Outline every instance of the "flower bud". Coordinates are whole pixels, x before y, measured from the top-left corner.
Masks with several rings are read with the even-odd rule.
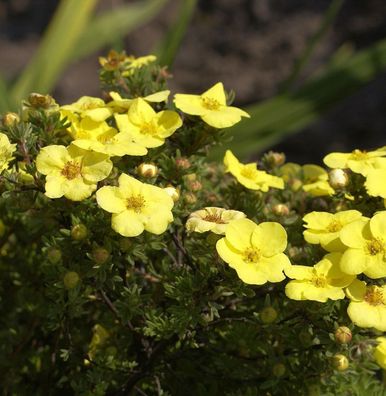
[[[352,334],[350,329],[348,327],[344,326],[341,326],[337,328],[334,334],[336,342],[340,344],[346,344],[350,342],[352,338]]]
[[[277,167],[283,165],[285,162],[286,158],[284,153],[280,153],[272,151],[270,151],[264,155],[263,160],[267,165],[271,168]]]
[[[272,207],[272,211],[275,215],[280,216],[287,216],[289,213],[289,209],[287,205],[283,204],[277,204]]]
[[[328,175],[329,179],[329,183],[331,187],[335,189],[339,189],[343,188],[348,185],[349,179],[349,178],[346,172],[342,169],[334,169],[330,171]]]
[[[303,183],[302,183],[300,179],[296,178],[295,177],[292,181],[291,179],[290,186],[291,190],[295,192],[299,190],[302,186]]]
[[[105,248],[101,247],[96,247],[92,252],[92,254],[91,255],[94,262],[99,265],[106,263],[110,256],[110,254]]]
[[[130,238],[123,238],[119,240],[119,245],[122,252],[127,252],[130,248],[132,244]]]
[[[349,362],[346,356],[345,356],[341,354],[337,354],[333,356],[332,361],[333,368],[339,371],[345,371],[349,366]]]
[[[66,273],[63,278],[63,282],[66,289],[71,289],[75,288],[78,283],[80,279],[80,278],[77,272],[74,271],[70,271]]]
[[[156,177],[159,171],[157,166],[153,164],[149,163],[143,163],[139,165],[136,170],[137,174],[143,177],[148,178],[152,178]]]
[[[12,112],[8,112],[4,114],[2,120],[2,124],[7,127],[13,126],[14,124],[19,122],[20,120],[20,118],[18,114]]]
[[[163,190],[174,200],[172,201],[177,202],[179,200],[180,196],[179,190],[172,186],[168,186]]]
[[[185,193],[183,197],[184,197],[184,201],[188,204],[193,204],[197,202],[197,198],[192,192],[189,192]]]
[[[28,98],[29,105],[32,107],[37,108],[42,108],[46,109],[56,104],[53,98],[49,95],[44,95],[37,93],[31,93]]]
[[[192,191],[194,192],[199,191],[202,189],[202,184],[198,180],[194,180],[196,181],[193,181],[188,184],[188,188]]]
[[[83,224],[76,224],[78,225],[74,225],[71,230],[71,236],[73,240],[80,241],[86,239],[88,235],[88,231],[87,227]]]
[[[283,377],[286,372],[286,366],[282,363],[278,363],[274,365],[272,369],[272,372],[275,377]]]
[[[181,157],[175,160],[176,167],[183,170],[189,169],[191,167],[191,163],[190,162],[187,158]]]
[[[61,261],[62,255],[61,250],[57,248],[53,247],[50,247],[47,251],[47,257],[48,261],[52,264],[56,264]]]
[[[192,174],[188,174],[184,176],[185,180],[189,182],[195,181],[197,179],[197,175],[194,173],[190,173]]]
[[[278,314],[276,310],[271,306],[267,306],[260,312],[260,316],[261,320],[264,324],[269,324],[274,322],[277,318]]]

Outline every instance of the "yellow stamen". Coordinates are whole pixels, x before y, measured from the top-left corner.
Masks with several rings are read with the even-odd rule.
[[[140,195],[134,196],[130,196],[132,197],[127,198],[126,203],[126,208],[128,209],[132,209],[134,212],[139,213],[140,213],[143,208],[145,204],[145,200],[143,196],[139,194]]]
[[[380,239],[378,237],[366,242],[366,249],[368,254],[373,256],[378,254],[380,253],[384,253],[385,251],[385,249],[384,242]]]
[[[366,293],[364,299],[367,303],[371,305],[376,306],[384,304],[383,296],[383,292],[382,289],[376,286],[371,286],[367,288]]]
[[[213,222],[219,224],[226,224],[226,222],[225,222],[221,219],[221,215],[217,214],[208,214],[202,219],[209,222]]]
[[[359,161],[368,159],[369,157],[368,153],[366,151],[362,151],[357,149],[351,152],[350,159]]]
[[[142,124],[140,129],[141,133],[152,136],[156,134],[157,133],[157,129],[153,122],[147,122],[143,124]]]
[[[316,276],[312,279],[312,283],[314,286],[322,288],[327,286],[328,283],[326,278],[322,276]]]
[[[259,260],[261,256],[261,254],[259,250],[253,247],[249,247],[251,248],[247,248],[244,252],[244,258],[245,262],[250,263],[257,263]]]
[[[204,107],[209,110],[217,110],[219,109],[221,105],[220,104],[216,99],[205,97],[201,97],[203,107]]]
[[[327,231],[333,233],[333,232],[337,232],[341,230],[343,226],[339,221],[335,220],[334,220],[328,225],[327,230]]]
[[[68,161],[65,165],[61,172],[61,174],[69,180],[72,180],[81,175],[81,165],[77,163],[74,161]]]

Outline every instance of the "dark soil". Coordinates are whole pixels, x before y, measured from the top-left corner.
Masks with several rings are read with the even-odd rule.
[[[244,106],[271,97],[278,92],[283,81],[288,77],[294,62],[303,51],[310,37],[318,28],[329,1],[325,0],[201,0],[174,64],[172,89],[187,92],[201,92],[218,81],[223,81],[227,89],[233,89],[237,92],[236,104]],[[274,149],[285,151],[289,160],[301,162],[319,162],[325,153],[334,150],[351,150],[356,147],[365,149],[385,145],[386,105],[386,73],[368,86],[336,107],[318,122],[297,135],[289,137]],[[0,49],[2,53],[0,71],[9,78],[14,78],[17,72],[21,70],[35,50],[40,36],[57,4],[58,0],[0,0]],[[364,48],[386,36],[386,0],[346,0],[334,26],[319,45],[301,79],[305,79],[321,67],[338,48],[348,43],[356,49]],[[98,95],[97,57],[95,55],[70,67],[57,86],[55,96],[60,103],[69,102],[84,94]],[[158,17],[125,39],[126,52],[140,55],[151,52],[176,17],[179,2],[171,0]],[[105,9],[124,2],[124,0],[101,0],[100,8]]]

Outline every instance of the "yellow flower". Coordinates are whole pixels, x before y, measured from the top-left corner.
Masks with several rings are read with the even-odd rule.
[[[334,300],[343,299],[345,295],[342,288],[349,286],[356,276],[345,274],[341,272],[339,265],[341,254],[336,252],[327,254],[322,260],[312,267],[297,265],[293,265],[285,269],[285,274],[290,278],[295,280],[291,281],[286,285],[285,292],[288,298],[295,300],[312,300],[321,302],[325,302],[329,299]]]
[[[241,164],[238,160],[230,150],[227,150],[224,159],[224,163],[226,167],[226,171],[231,173],[234,177],[235,176],[239,183],[249,189],[256,190],[260,190],[264,192],[268,191],[269,187],[272,187],[282,189],[284,188],[284,181],[279,177],[273,176],[269,174],[264,171],[258,170],[256,163]]]
[[[341,260],[341,267],[342,271],[348,274],[358,274],[363,273],[367,276],[374,279],[381,278],[386,276],[386,211],[381,211],[374,215],[370,220],[366,218],[361,219],[349,224],[343,228],[340,234],[340,239],[348,248],[344,253]]]
[[[355,279],[346,290],[347,295],[351,301],[347,310],[348,315],[354,324],[363,328],[374,328],[381,331],[386,331],[386,286],[379,287],[377,286],[367,286],[365,282]]]
[[[173,199],[161,188],[148,184],[142,183],[129,175],[121,174],[118,187],[112,186],[104,186],[96,192],[97,201],[100,207],[108,212],[112,213],[112,228],[118,233],[126,237],[132,237],[140,235],[144,230],[157,235],[162,234],[167,228],[169,223],[173,221],[173,216],[171,210],[174,204]]]
[[[174,98],[175,106],[186,114],[200,116],[203,121],[214,128],[225,128],[230,127],[237,123],[241,120],[241,117],[250,117],[248,113],[238,108],[226,105],[226,95],[224,89],[223,84],[219,82],[201,95],[180,94],[176,94]]]
[[[106,106],[105,102],[101,99],[95,97],[83,96],[75,102],[71,104],[62,106],[61,109],[67,111],[78,114],[82,118],[89,118],[96,122],[101,122],[105,120],[113,114],[112,109]]]
[[[362,151],[357,149],[349,153],[331,153],[326,156],[323,161],[328,167],[333,168],[341,168],[345,169],[348,168],[352,170],[353,172],[362,174],[362,175],[366,176],[369,171],[374,168],[379,161],[385,164],[386,160],[379,157],[383,157],[386,155],[386,151],[385,147],[381,148],[381,149],[373,151]]]
[[[67,148],[59,145],[51,145],[41,149],[36,159],[36,166],[38,171],[46,176],[45,193],[49,198],[59,198],[63,196],[74,201],[80,201],[90,196],[97,186],[97,182],[106,178],[110,173],[112,169],[112,164],[107,155],[99,153],[89,152],[72,145]]]
[[[302,167],[303,175],[303,190],[314,196],[318,196],[333,195],[335,192],[328,182],[328,175],[326,171],[321,167],[316,165],[311,164],[307,164]]]
[[[246,218],[245,214],[239,211],[231,210],[227,210],[223,208],[213,207],[206,207],[206,208],[196,211],[190,214],[188,221],[187,219],[186,227],[189,232],[197,232],[201,233],[211,231],[214,233],[224,235],[226,227],[231,221],[242,218]]]
[[[122,98],[119,93],[111,91],[109,94],[113,100],[107,103],[107,106],[113,108],[114,112],[125,112],[128,110],[135,99]],[[164,90],[146,96],[141,98],[147,102],[161,103],[167,101],[170,91],[168,90]]]
[[[347,248],[340,240],[340,233],[343,227],[361,218],[362,214],[358,211],[354,210],[346,210],[348,211],[343,211],[333,214],[326,212],[312,212],[304,216],[303,220],[305,224],[306,229],[303,233],[305,239],[308,243],[315,244],[320,244],[326,250],[331,252],[334,251],[342,251]]]
[[[376,348],[374,350],[374,357],[378,365],[385,370],[386,370],[386,337],[379,337],[375,340],[377,340],[378,344]]]
[[[0,173],[7,169],[8,169],[8,165],[9,163],[13,158],[12,154],[15,152],[16,148],[16,144],[11,144],[6,134],[0,132]]]
[[[365,185],[368,195],[378,197],[386,198],[386,183],[384,182],[386,179],[386,164],[382,164],[378,162],[374,165],[374,169],[368,170],[366,178]],[[379,168],[377,167],[383,165],[384,166]]]
[[[130,76],[134,73],[136,69],[139,69],[147,65],[156,61],[156,56],[152,55],[146,55],[148,56],[144,56],[136,58],[133,56],[127,56],[125,59],[125,68],[126,70],[121,74],[124,76]]]
[[[231,268],[235,269],[240,279],[246,283],[259,285],[269,282],[281,282],[285,277],[282,270],[291,265],[287,256],[281,252],[285,250],[287,243],[287,235],[285,230],[280,224],[272,222],[265,222],[258,225],[248,219],[239,219],[233,221],[226,227],[225,236],[217,242],[216,248],[219,255]]]
[[[182,126],[182,120],[176,112],[167,110],[156,113],[152,107],[141,98],[137,98],[132,103],[127,114],[116,114],[115,117],[117,125],[120,131],[129,135],[138,144],[148,148],[158,147],[164,144],[166,138],[172,135],[176,130]]]

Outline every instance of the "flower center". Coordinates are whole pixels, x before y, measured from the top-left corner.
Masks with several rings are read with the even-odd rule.
[[[208,214],[202,219],[209,222],[213,222],[219,224],[227,224],[221,218],[221,214]]]
[[[259,260],[261,256],[261,254],[259,250],[253,247],[250,247],[245,250],[243,255],[244,257],[245,262],[250,263],[257,263]]]
[[[81,165],[74,161],[68,161],[65,165],[61,172],[62,175],[69,180],[72,180],[81,175]]]
[[[218,110],[220,107],[221,106],[219,102],[215,99],[207,97],[202,97],[201,99],[203,107],[204,107],[209,110]]]
[[[364,160],[369,158],[368,153],[366,151],[362,151],[357,149],[351,152],[350,159],[359,161]]]
[[[337,232],[341,230],[343,226],[340,222],[336,220],[332,220],[332,222],[328,225],[327,230],[327,231],[332,233]]]
[[[146,123],[142,124],[140,130],[143,134],[152,136],[156,134],[157,133],[157,129],[153,122],[144,122]]]
[[[383,298],[383,294],[382,289],[376,286],[372,286],[368,287],[365,294],[364,299],[367,303],[371,305],[376,306],[384,304]]]
[[[326,278],[322,276],[316,276],[312,278],[312,284],[316,287],[321,288],[326,287],[328,283]]]
[[[385,247],[384,249],[384,244],[382,240],[378,238],[375,238],[367,242],[366,247],[366,249],[369,255],[373,256],[378,254],[380,253],[384,253]]]
[[[139,194],[139,195],[134,196],[134,195],[126,199],[126,207],[127,209],[131,209],[136,213],[140,213],[143,208],[145,204],[145,200],[143,196]]]
[[[257,170],[249,167],[243,167],[241,170],[240,174],[244,177],[249,179],[253,179],[257,176],[256,175]]]

